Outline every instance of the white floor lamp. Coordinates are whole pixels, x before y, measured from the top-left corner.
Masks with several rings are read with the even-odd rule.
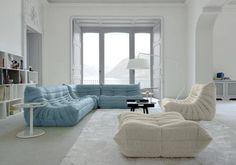
[[[129,60],[127,67],[127,69],[134,70],[150,69],[150,63],[148,62],[149,61],[143,58],[139,58],[139,54],[140,55],[139,53],[138,58],[132,59]],[[147,90],[144,93],[148,99],[150,96],[150,99],[151,97],[150,102],[152,102],[152,98],[153,94],[150,90],[155,88],[145,88]]]
[[[148,60],[144,58],[141,58],[141,56],[158,56],[158,55],[143,53],[139,53],[137,57],[138,58],[132,59],[131,58],[128,62],[127,69],[133,70],[144,69],[150,69],[150,64]],[[181,89],[176,98],[177,100],[180,97],[185,90],[185,84],[183,88],[184,89]],[[151,94],[151,92],[149,90],[151,89],[152,90],[156,88],[150,88],[150,89],[145,92],[147,92],[147,96]],[[173,62],[177,64],[177,62],[173,60],[170,60]],[[181,70],[180,66],[177,67]]]

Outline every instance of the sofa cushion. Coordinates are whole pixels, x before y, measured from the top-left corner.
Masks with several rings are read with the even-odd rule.
[[[194,157],[208,145],[211,140],[210,134],[196,123],[197,122],[185,120],[180,114],[176,112],[160,113],[145,115],[140,113],[130,112],[126,112],[119,115],[119,119],[120,123],[118,131],[114,138],[119,145],[122,154],[129,157]]]
[[[130,96],[141,95],[140,89],[140,85],[138,84],[134,84],[130,85],[102,85],[101,88],[101,95],[110,96]]]
[[[100,85],[67,85],[70,92],[73,97],[81,97],[89,95],[93,95],[100,96],[101,92],[99,91],[101,91],[100,87],[101,89]]]
[[[99,107],[102,108],[106,109],[107,108],[128,108],[127,105],[127,104],[126,100],[129,99],[142,99],[142,95],[128,96],[107,96],[101,95],[99,99]]]

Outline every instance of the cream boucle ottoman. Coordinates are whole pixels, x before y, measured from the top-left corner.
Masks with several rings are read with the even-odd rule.
[[[194,157],[207,146],[212,139],[208,133],[201,127],[196,122],[192,121],[185,120],[182,115],[176,112],[167,112],[147,115],[139,113],[131,112],[127,112],[119,115],[119,123],[120,121],[119,129],[114,139],[120,147],[121,153],[128,157]]]

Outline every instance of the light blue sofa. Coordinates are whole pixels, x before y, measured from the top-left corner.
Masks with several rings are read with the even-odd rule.
[[[25,102],[40,102],[44,101],[48,102],[47,107],[36,108],[34,111],[34,126],[72,126],[76,124],[87,114],[94,109],[101,108],[127,108],[126,99],[142,99],[142,96],[140,92],[140,87],[138,83],[133,85],[65,85],[50,87],[26,87],[25,92]],[[25,109],[24,114],[26,123],[29,125],[29,111]]]

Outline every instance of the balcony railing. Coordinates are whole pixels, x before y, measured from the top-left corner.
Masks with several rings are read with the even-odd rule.
[[[106,79],[105,80],[105,84],[129,84],[129,80],[125,79],[120,79],[108,78]],[[137,78],[136,83],[140,83],[141,88],[149,88],[150,86],[150,82],[148,80],[144,79],[138,79]],[[89,79],[84,79],[83,82],[83,84],[99,84],[99,80]]]

